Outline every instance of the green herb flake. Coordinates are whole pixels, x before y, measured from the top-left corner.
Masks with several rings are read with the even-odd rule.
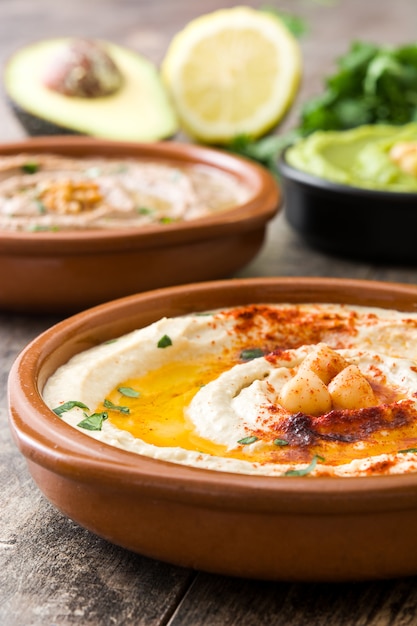
[[[253,443],[257,441],[258,439],[258,437],[254,436],[249,436],[238,440],[237,444],[238,443],[242,445],[248,445]]]
[[[24,173],[29,174],[33,174],[37,173],[39,169],[39,165],[35,162],[28,162],[21,166],[21,169]]]
[[[175,221],[172,217],[164,216],[159,219],[159,222],[162,224],[167,224],[171,223]]]
[[[264,352],[262,349],[258,348],[255,348],[251,349],[244,349],[240,354],[240,359],[244,361],[247,361],[264,356]]]
[[[32,224],[28,226],[27,230],[30,232],[55,232],[59,231],[59,227],[55,226],[46,226],[38,224]]]
[[[398,451],[399,454],[413,453],[417,453],[417,449],[415,446],[414,448],[410,448],[401,450]]]
[[[163,335],[158,342],[157,345],[158,348],[164,348],[168,347],[172,345],[172,341],[171,338],[167,335]]]
[[[47,212],[47,210],[44,204],[41,200],[37,199],[35,202],[37,209],[40,214],[46,214]]]
[[[119,387],[118,390],[122,395],[127,397],[136,398],[140,396],[140,392],[137,391],[130,387]]]
[[[146,207],[141,207],[143,206],[136,208],[137,213],[141,215],[149,215],[153,213],[154,211],[153,209]]]
[[[116,405],[106,398],[103,403],[105,407],[111,410],[120,412],[125,414],[129,414],[131,412],[130,411],[129,407],[124,406]]]
[[[52,410],[56,415],[60,416],[64,413],[71,410],[72,408],[77,407],[83,409],[89,410],[89,409],[84,403],[77,401],[67,401],[58,407]]]
[[[274,438],[273,444],[276,446],[283,447],[289,445],[289,442],[286,440],[278,438],[276,438],[275,440]]]
[[[109,418],[107,412],[99,412],[101,413],[96,413],[89,415],[85,415],[85,419],[78,423],[77,426],[84,429],[92,431],[98,431],[102,430],[102,426],[104,421]]]
[[[260,7],[260,10],[271,14],[275,16],[283,22],[286,27],[295,37],[299,38],[306,34],[308,30],[307,22],[302,18],[296,15],[291,14],[283,12],[279,10],[275,7],[270,5],[265,5]]]
[[[309,465],[301,469],[295,470],[287,470],[284,475],[287,476],[304,476],[312,472],[315,468],[319,460],[323,462],[325,461],[325,459],[319,455],[315,455]]]

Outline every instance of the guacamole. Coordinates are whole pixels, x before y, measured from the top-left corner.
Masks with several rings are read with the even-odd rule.
[[[315,176],[335,182],[357,187],[402,192],[417,192],[417,122],[401,126],[383,125],[368,125],[345,131],[317,131],[306,138],[300,140],[286,151],[286,160],[292,166]]]

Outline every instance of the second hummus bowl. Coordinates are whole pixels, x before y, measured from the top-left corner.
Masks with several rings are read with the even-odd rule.
[[[30,473],[43,494],[64,514],[97,535],[135,552],[181,566],[223,574],[273,580],[315,581],[361,580],[417,574],[417,474],[401,475],[356,477],[260,476],[214,471],[181,465],[142,456],[93,439],[66,423],[45,404],[42,395],[46,382],[56,370],[74,355],[167,316],[172,317],[220,308],[259,303],[335,303],[370,306],[417,312],[417,290],[416,286],[357,280],[321,278],[260,278],[215,281],[160,289],[109,302],[68,318],[49,329],[29,344],[14,363],[9,380],[10,425],[14,439],[26,459]]]
[[[62,158],[94,158],[157,163],[172,166],[174,174],[187,167],[211,170],[232,179],[236,187],[247,188],[246,197],[230,207],[196,219],[182,220],[163,220],[159,223],[145,225],[95,229],[62,230],[40,226],[31,232],[0,229],[0,309],[30,313],[72,313],[112,299],[151,289],[190,282],[228,277],[250,261],[261,248],[268,223],[277,213],[280,203],[280,189],[267,170],[249,161],[222,151],[183,143],[165,142],[144,144],[110,141],[78,136],[62,136],[31,139],[1,146],[0,157],[20,158],[23,153],[28,159],[21,169],[30,182],[36,172],[36,155],[52,154]],[[59,199],[65,191],[65,180],[51,186],[48,180],[42,197],[36,198],[41,222],[44,202],[51,202],[58,215],[61,209]],[[148,206],[139,205],[138,213],[148,211]]]

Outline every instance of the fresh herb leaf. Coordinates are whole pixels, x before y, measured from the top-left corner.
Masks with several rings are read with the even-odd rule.
[[[158,348],[165,348],[172,345],[172,341],[170,337],[167,335],[163,335],[158,342],[157,345]]]
[[[89,410],[89,409],[84,403],[77,401],[67,401],[53,410],[53,411],[56,415],[60,416],[64,413],[71,410],[72,408],[77,407],[83,409]]]
[[[40,214],[44,214],[47,213],[47,210],[44,204],[41,200],[38,199],[34,201]]]
[[[39,165],[35,162],[28,162],[21,166],[21,169],[24,173],[31,174],[37,173],[39,169]]]
[[[103,421],[108,419],[108,415],[105,411],[100,413],[95,413],[90,415],[86,415],[85,419],[78,423],[77,426],[87,430],[95,431],[99,431],[102,429]]]
[[[132,388],[130,387],[119,387],[118,390],[121,394],[127,397],[129,397],[136,398],[140,396],[140,393]]]
[[[318,460],[323,461],[325,461],[325,459],[319,455],[315,455],[312,460],[310,464],[304,468],[296,470],[287,470],[284,475],[287,476],[304,476],[312,472],[315,468],[317,464]]]
[[[417,453],[417,448],[413,447],[415,448],[411,448],[400,450],[398,452],[399,454],[412,453]]]
[[[30,232],[55,232],[59,231],[59,227],[57,226],[46,226],[38,224],[30,224],[27,230]]]
[[[242,445],[248,445],[253,443],[258,440],[258,437],[254,436],[249,436],[238,440],[237,444],[238,443]]]
[[[241,351],[240,355],[240,359],[244,361],[247,361],[264,356],[264,352],[262,349],[258,348],[253,348],[251,349],[245,349]]]
[[[417,44],[396,47],[380,46],[365,42],[355,41],[347,52],[336,61],[336,71],[325,79],[323,93],[305,103],[301,110],[299,130],[302,137],[317,130],[344,130],[364,124],[375,124],[382,123],[400,125],[417,120]]]
[[[292,143],[301,136],[299,130],[291,130],[284,134],[278,135],[269,135],[257,140],[252,139],[249,135],[237,135],[226,147],[227,150],[245,157],[259,163],[264,166],[277,178],[279,178],[278,160],[282,150]]]
[[[139,207],[135,210],[141,215],[149,215],[153,213],[154,212],[153,209],[146,207]]]
[[[268,5],[260,6],[260,10],[271,14],[276,16],[283,22],[286,27],[294,36],[298,38],[306,34],[308,30],[307,24],[305,20],[298,16],[280,11],[276,7]]]
[[[174,218],[167,216],[163,216],[165,217],[161,217],[159,220],[160,223],[165,224],[171,223],[175,221]]]
[[[289,445],[289,442],[286,440],[278,438],[276,438],[275,440],[274,438],[273,444],[277,446],[281,447]]]
[[[106,398],[103,403],[103,405],[107,408],[111,410],[117,411],[125,414],[129,414],[131,412],[130,411],[129,407],[124,406],[116,405]]]

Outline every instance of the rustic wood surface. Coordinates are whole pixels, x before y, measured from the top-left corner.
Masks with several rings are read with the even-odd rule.
[[[148,559],[111,545],[63,517],[44,499],[31,480],[24,461],[11,439],[7,424],[6,388],[8,372],[15,357],[30,340],[57,320],[53,317],[26,315],[0,314],[0,450],[0,624],[6,626],[84,625],[193,626],[255,626],[265,624],[288,626],[367,626],[403,626],[417,624],[417,578],[354,584],[297,584],[262,582],[222,577],[184,569]],[[53,0],[0,0],[0,58],[3,63],[15,49],[37,39],[65,35],[100,37],[132,47],[157,63],[161,61],[169,40],[190,18],[217,8],[236,5],[226,0],[152,0],[72,0],[64,3]],[[303,16],[310,28],[302,40],[305,64],[304,80],[296,106],[284,125],[290,127],[296,118],[298,105],[321,88],[323,77],[333,69],[335,58],[345,52],[353,38],[391,44],[405,43],[416,39],[417,5],[413,0],[327,0],[278,0],[269,2],[251,2],[252,7],[267,4]],[[332,258],[307,248],[280,215],[272,224],[262,252],[238,276],[315,275],[366,278],[414,283],[417,276],[415,267],[376,266]],[[11,141],[25,136],[0,97],[0,142]]]

